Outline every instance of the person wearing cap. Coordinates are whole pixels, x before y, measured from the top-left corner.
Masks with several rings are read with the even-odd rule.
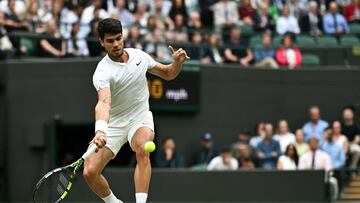
[[[219,154],[218,151],[214,145],[213,138],[212,134],[208,133],[206,133],[201,136],[201,140],[200,143],[201,147],[196,154],[194,167],[206,167],[208,163],[209,165],[210,160],[211,160]]]
[[[230,147],[225,146],[225,147],[222,148],[220,152],[220,155],[215,157],[212,159],[207,167],[207,170],[211,171],[216,170],[218,171],[223,170],[237,170],[239,166],[239,164],[238,162],[232,155]]]

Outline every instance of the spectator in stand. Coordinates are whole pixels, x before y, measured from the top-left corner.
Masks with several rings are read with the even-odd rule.
[[[163,0],[154,0],[155,2],[155,6],[153,12],[152,11],[151,15],[154,16],[157,22],[157,28],[161,29],[162,30],[173,30],[174,28],[174,23],[171,19],[167,14],[164,14],[165,11],[163,9]]]
[[[166,138],[162,141],[162,148],[156,158],[156,167],[163,168],[177,168],[184,167],[184,163],[183,156],[179,154],[176,150],[176,144],[174,139],[170,137]]]
[[[5,15],[4,13],[0,11],[0,60],[3,59],[10,58],[14,51],[13,49],[13,45],[12,45],[10,40],[7,35],[7,33],[4,27],[5,21]]]
[[[89,51],[89,55],[92,57],[96,57],[105,55],[103,47],[100,44],[98,38],[99,40],[99,35],[97,31],[97,27],[99,22],[99,19],[95,19],[90,22],[91,27],[91,31],[87,37],[90,38],[87,40],[87,44]]]
[[[331,157],[325,152],[320,149],[319,148],[319,141],[317,137],[313,137],[309,139],[309,143],[310,151],[309,151],[301,156],[300,155],[299,164],[299,169],[308,170],[310,169],[315,170],[321,170],[326,169],[324,170],[329,171],[333,169],[333,166],[331,161]]]
[[[134,21],[133,25],[137,25],[138,26],[140,30],[139,31],[140,35],[144,36],[145,35],[148,33],[147,26],[148,28],[148,20],[150,13],[149,15],[147,4],[139,4],[137,11],[133,14],[134,18]]]
[[[344,34],[349,32],[349,28],[347,23],[343,15],[338,12],[338,7],[336,2],[334,1],[332,1],[329,5],[329,12],[324,16],[323,20],[324,32],[327,34],[335,34],[339,35],[340,34]]]
[[[297,169],[299,157],[295,146],[294,144],[289,144],[286,148],[283,155],[280,156],[277,162],[277,169],[280,170],[295,170]]]
[[[329,173],[334,169],[332,164],[331,157],[325,152],[320,149],[319,148],[319,141],[317,137],[312,137],[309,139],[309,143],[310,151],[301,156],[300,156],[298,168],[302,170],[324,170]],[[329,179],[325,181],[329,181],[332,190],[331,195],[332,200],[337,199],[338,195],[338,180],[330,175]]]
[[[149,43],[147,44],[145,49],[147,53],[148,53],[159,60],[164,61],[171,61],[172,59],[172,57],[168,49],[168,47],[165,43],[165,38],[164,34],[161,29],[156,29],[153,33],[152,38],[153,40]]]
[[[172,6],[172,1],[170,0],[151,0],[149,4],[150,12],[153,13],[158,13],[164,16],[168,17],[169,15],[170,10]]]
[[[271,33],[269,32],[265,32],[262,36],[262,44],[260,45],[255,46],[254,50],[253,48],[254,58],[255,63],[254,66],[257,67],[264,67],[277,69],[279,67],[275,59],[275,48],[272,47]]]
[[[234,146],[234,155],[236,159],[237,159],[239,164],[239,168],[243,169],[244,170],[251,170],[255,168],[254,155],[251,150],[251,146],[250,148],[249,145],[239,143]]]
[[[300,27],[302,32],[305,33],[309,34],[315,37],[317,37],[321,35],[322,34],[323,26],[323,22],[321,14],[320,14],[318,9],[318,5],[316,1],[310,1],[309,6],[309,12],[305,15],[299,20]]]
[[[162,27],[164,25],[160,25],[158,24],[156,19],[155,16],[151,15],[150,15],[147,20],[147,22],[146,26],[147,30],[145,35],[144,37],[145,41],[151,41],[153,40],[153,36],[154,32],[156,29],[160,29],[162,31],[166,28]]]
[[[280,144],[281,150],[283,154],[289,144],[295,144],[295,135],[289,131],[288,122],[285,120],[281,120],[278,122],[277,131],[275,135],[274,134],[274,139],[278,141]]]
[[[255,127],[255,132],[254,136],[250,139],[250,145],[255,148],[257,148],[258,144],[264,139],[265,135],[265,123],[262,122],[258,123]]]
[[[224,28],[225,33],[226,32],[228,28],[232,26],[237,24],[239,21],[239,15],[237,7],[237,5],[234,1],[226,0],[220,0],[220,1],[216,3],[213,5],[214,19],[214,24],[216,32],[221,33]]]
[[[253,17],[254,21],[254,30],[257,31],[266,31],[271,30],[269,31],[274,31],[275,26],[275,22],[274,18],[270,15],[269,10],[269,6],[267,2],[262,2],[258,11],[256,15]]]
[[[214,24],[214,18],[213,5],[218,1],[216,0],[201,0],[201,3],[199,3],[200,11],[202,22],[203,26],[207,28],[212,28]]]
[[[192,36],[191,42],[193,43],[192,46],[187,47],[186,50],[188,56],[193,60],[200,60],[202,58],[203,52],[202,54],[203,50],[201,47],[203,46],[203,38],[200,32],[195,32]]]
[[[247,25],[252,26],[254,25],[254,20],[253,20],[256,14],[256,9],[252,7],[251,2],[251,0],[242,0],[240,4],[239,11],[240,19],[243,23]]]
[[[185,0],[172,0],[172,7],[171,7],[169,15],[172,20],[175,21],[176,15],[180,14],[181,15],[183,16],[185,22],[189,21],[188,20],[188,15],[185,4]]]
[[[234,27],[231,29],[230,36],[230,41],[228,42],[224,51],[225,61],[227,63],[235,63],[240,64],[244,66],[248,66],[252,60],[253,59],[253,55],[251,50],[244,45],[242,40],[241,39],[241,31],[239,27]]]
[[[343,121],[341,125],[342,129],[341,128],[341,133],[345,135],[350,143],[349,150],[349,151],[351,155],[351,161],[349,167],[353,169],[357,168],[359,164],[360,156],[360,145],[359,147],[360,141],[360,129],[356,124],[354,120],[354,109],[350,107],[346,107],[343,111]]]
[[[85,41],[81,40],[76,38],[77,34],[80,29],[80,23],[75,23],[72,25],[72,29],[71,36],[67,41],[67,56],[74,57],[84,56],[88,56],[89,55],[89,51]]]
[[[295,132],[295,140],[296,138],[295,146],[297,150],[298,155],[301,156],[306,153],[309,149],[309,145],[304,140],[304,135],[302,129],[297,129]]]
[[[224,61],[223,57],[221,53],[221,50],[219,50],[219,38],[216,34],[212,33],[208,38],[208,41],[209,47],[206,47],[204,51],[204,55],[202,59],[201,60],[202,63],[206,64],[213,63],[222,64]]]
[[[349,149],[349,142],[346,136],[342,134],[341,133],[341,125],[340,121],[334,121],[332,124],[332,134],[333,142],[337,143],[339,145],[343,148],[344,153],[347,154]]]
[[[45,57],[64,57],[66,53],[66,42],[62,39],[58,30],[57,29],[55,20],[51,20],[47,22],[46,27],[46,32],[42,34],[43,36],[41,37],[40,44],[40,56]]]
[[[201,17],[199,13],[197,12],[192,12],[190,15],[188,25],[189,37],[191,38],[193,33],[196,32],[201,32],[202,27],[202,23],[200,17]]]
[[[125,47],[141,49],[143,49],[143,44],[141,43],[142,39],[140,34],[139,31],[139,27],[138,25],[134,25],[130,28],[129,33],[127,39],[124,43],[125,43]]]
[[[23,0],[17,0],[13,3],[15,3],[15,13],[20,14],[24,13],[25,11],[26,13],[26,6],[28,2]],[[9,1],[7,0],[1,0],[0,3],[0,12],[2,12],[6,14],[10,12],[11,12],[9,6],[8,8]]]
[[[282,46],[277,49],[276,54],[276,60],[279,65],[284,67],[284,66],[289,68],[290,69],[300,69],[300,68],[302,64],[302,55],[300,51],[301,50],[296,47],[296,37],[294,33],[293,33],[287,32],[289,33],[285,33],[282,39]]]
[[[108,13],[103,9],[101,7],[102,0],[92,0],[90,5],[83,10],[80,20],[81,27],[77,37],[79,38],[83,38],[88,35],[91,31],[90,22],[94,19],[96,14],[98,14],[98,16],[101,20],[102,19],[110,17]]]
[[[273,125],[269,123],[266,123],[264,129],[265,127],[265,136],[263,140],[258,144],[257,149],[257,157],[262,168],[267,169],[275,169],[278,158],[281,154],[281,150],[279,142],[273,139]]]
[[[290,14],[298,19],[306,13],[308,12],[308,1],[306,0],[288,0],[288,1],[287,5],[289,6]]]
[[[8,0],[8,10],[5,14],[5,22],[4,26],[7,32],[10,36],[9,38],[17,54],[19,54],[23,52],[26,52],[21,46],[19,37],[11,36],[12,31],[13,32],[22,31],[26,31],[30,29],[30,27],[22,18],[21,14],[16,12],[15,6],[16,4],[15,0]]]
[[[126,0],[116,0],[116,6],[114,10],[112,11],[111,16],[113,18],[120,20],[123,28],[125,32],[126,33],[130,28],[134,22],[134,18],[132,13],[127,9],[126,4]]]
[[[229,147],[223,147],[220,152],[220,155],[215,157],[212,159],[207,167],[207,170],[212,171],[222,171],[227,170],[231,171],[236,170],[239,168],[239,164],[237,160],[233,157],[231,151]]]
[[[290,32],[298,34],[300,33],[300,29],[298,23],[298,21],[295,16],[291,15],[290,11],[289,6],[285,5],[282,10],[282,14],[277,20],[276,25],[276,29],[278,34],[282,35],[288,32]]]
[[[360,23],[360,0],[353,0],[351,4],[347,5],[344,9],[344,15],[348,23]]]
[[[194,167],[198,168],[202,168],[207,166],[212,159],[218,155],[218,151],[214,145],[214,143],[212,135],[209,133],[205,133],[205,134],[201,136],[201,142],[200,140],[201,147],[196,154]]]
[[[346,159],[344,150],[342,145],[341,145],[334,140],[333,131],[332,129],[329,129],[324,132],[324,141],[321,146],[321,149],[327,153],[330,156],[332,164],[335,169],[339,169],[343,167],[345,164]]]
[[[189,38],[187,28],[185,24],[184,17],[183,15],[179,14],[177,14],[175,18],[174,25],[174,29],[171,31],[169,33],[168,31],[166,36],[167,40],[171,41],[184,42],[188,42]]]
[[[329,125],[327,121],[321,119],[320,114],[320,108],[316,106],[312,106],[309,110],[310,121],[309,121],[306,123],[304,125],[302,129],[304,133],[304,135],[305,141],[309,141],[311,137],[315,137],[319,140],[322,140],[325,129],[328,128]]]
[[[268,12],[269,14],[275,22],[276,22],[279,17],[279,12],[277,7],[273,4],[271,0],[262,0],[263,3],[267,5],[268,5],[268,10],[269,10]],[[261,8],[259,6],[258,8],[258,12],[259,12]]]
[[[38,33],[45,31],[43,29],[43,23],[45,23],[44,19],[48,18],[43,15],[46,15],[45,11],[44,10],[40,8],[40,5],[39,0],[29,0],[28,3],[25,15],[25,21],[30,25],[29,27],[29,31],[30,31]],[[48,15],[50,15],[51,14],[46,14]]]
[[[253,161],[255,157],[255,148],[249,145],[250,137],[250,133],[248,130],[244,129],[239,133],[237,141],[231,145],[234,157],[238,160],[241,169],[249,170],[254,168],[255,166],[254,161]]]

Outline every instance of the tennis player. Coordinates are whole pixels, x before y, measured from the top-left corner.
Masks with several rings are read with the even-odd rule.
[[[112,192],[107,181],[102,174],[102,172],[107,163],[116,156],[123,144],[128,141],[131,147],[136,154],[137,163],[134,174],[136,203],[144,203],[147,201],[148,191],[151,175],[151,165],[148,152],[143,149],[144,143],[153,140],[154,136],[154,127],[152,114],[149,110],[149,105],[148,101],[149,95],[146,76],[147,72],[158,76],[166,80],[172,80],[181,72],[182,64],[189,58],[185,50],[180,48],[176,52],[170,45],[168,50],[172,53],[173,60],[172,64],[166,65],[156,62],[146,53],[138,49],[128,48],[124,48],[121,22],[114,19],[108,18],[99,22],[97,30],[100,37],[100,43],[104,48],[107,54],[98,64],[95,72],[93,76],[93,82],[98,94],[98,102],[95,108],[95,136],[92,142],[98,146],[99,150],[88,158],[84,164],[84,178],[92,190],[107,203],[123,203]]]

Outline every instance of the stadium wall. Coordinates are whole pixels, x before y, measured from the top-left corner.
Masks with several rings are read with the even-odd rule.
[[[330,121],[340,117],[342,106],[349,104],[359,105],[360,97],[358,77],[360,79],[360,70],[350,69],[324,70],[320,69],[295,71],[283,70],[265,70],[218,67],[206,67],[202,69],[201,96],[201,112],[188,114],[160,113],[154,113],[157,131],[158,141],[167,136],[175,137],[179,152],[190,158],[197,147],[200,135],[207,131],[213,133],[217,146],[228,144],[235,140],[238,132],[243,128],[253,127],[258,121],[266,121],[275,122],[282,118],[288,119],[292,129],[299,127],[306,121],[308,106],[315,104],[321,106],[323,118]],[[47,131],[46,123],[55,118],[60,118],[67,123],[94,123],[94,107],[96,103],[96,93],[92,85],[92,75],[96,65],[96,60],[70,60],[9,61],[0,65],[0,69],[5,69],[6,79],[6,110],[7,114],[6,143],[0,146],[6,146],[6,163],[7,195],[9,201],[30,201],[33,185],[49,169],[55,167],[54,160],[54,145],[48,145],[49,141],[56,142]],[[187,159],[186,163],[191,164],[191,159]],[[68,143],[73,146],[78,143]]]

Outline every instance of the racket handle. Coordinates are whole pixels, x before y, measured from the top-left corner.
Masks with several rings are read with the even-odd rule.
[[[97,147],[97,146],[98,145],[94,144],[92,145],[91,145],[89,149],[86,151],[82,157],[82,159],[86,160],[84,159],[86,159],[96,151]]]

